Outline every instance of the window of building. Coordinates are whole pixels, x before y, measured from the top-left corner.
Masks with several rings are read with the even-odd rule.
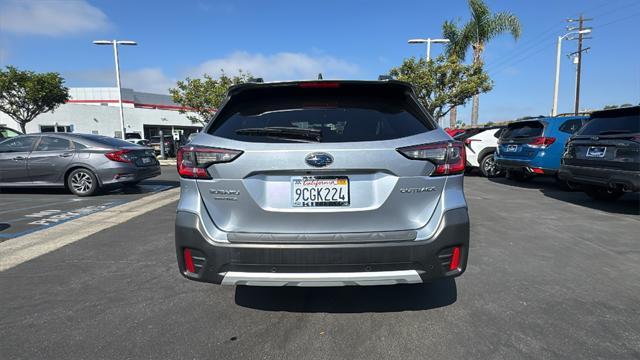
[[[40,132],[46,133],[48,132],[52,132],[69,133],[73,132],[73,126],[71,125],[56,125],[58,126],[52,125],[40,125]]]

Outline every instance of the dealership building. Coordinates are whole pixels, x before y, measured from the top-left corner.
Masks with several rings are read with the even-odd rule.
[[[93,88],[69,88],[69,94],[71,99],[51,112],[43,113],[25,126],[28,133],[43,132],[63,132],[90,133],[116,137],[121,137],[121,130],[118,99],[118,89],[114,87],[105,87]],[[161,129],[164,134],[183,135],[187,136],[191,133],[199,131],[201,126],[193,123],[183,114],[178,111],[184,108],[174,103],[169,95],[138,92],[131,89],[122,88],[122,97],[126,133],[137,133],[147,139],[158,134]],[[5,114],[0,112],[0,125],[4,125],[18,130],[20,126]]]

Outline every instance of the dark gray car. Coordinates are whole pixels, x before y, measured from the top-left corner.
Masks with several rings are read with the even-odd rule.
[[[0,141],[0,188],[7,187],[66,187],[77,196],[87,196],[92,195],[102,188],[114,185],[133,185],[145,179],[157,176],[161,173],[159,164],[155,157],[153,149],[140,146],[121,140],[104,136],[87,134],[47,133],[23,135]]]

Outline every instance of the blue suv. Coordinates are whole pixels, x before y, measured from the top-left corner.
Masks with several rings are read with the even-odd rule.
[[[496,165],[505,170],[507,178],[520,181],[528,180],[536,175],[556,175],[560,166],[560,162],[567,140],[586,123],[589,117],[583,116],[543,117],[514,122],[508,125],[501,135],[495,157]]]

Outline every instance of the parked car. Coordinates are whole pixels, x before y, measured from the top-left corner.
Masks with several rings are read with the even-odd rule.
[[[569,182],[581,184],[582,189],[594,199],[612,200],[622,196],[624,192],[640,192],[640,106],[630,107],[598,111],[591,114],[591,120],[568,142],[563,156],[559,174],[560,178]]]
[[[22,133],[16,130],[14,130],[10,128],[2,126],[0,126],[0,140],[17,136],[22,135]]]
[[[167,156],[174,157],[176,153],[173,136],[171,135],[163,135],[164,145],[164,150]],[[149,144],[154,150],[156,155],[159,155],[161,150],[160,141],[160,136],[152,136],[150,139]]]
[[[473,169],[478,168],[484,177],[496,177],[502,175],[503,171],[497,167],[494,158],[494,154],[498,145],[498,139],[505,128],[503,125],[502,127],[493,127],[470,129],[470,131],[457,135],[454,139],[461,141],[465,144],[467,159],[467,169]]]
[[[518,181],[528,180],[537,175],[547,175],[556,176],[560,163],[565,144],[572,134],[576,133],[589,118],[585,116],[564,116],[562,117],[547,117],[523,120],[509,124],[501,134],[495,156],[496,165],[500,168],[506,170],[506,177]],[[567,184],[561,183],[565,187]]]
[[[466,267],[469,244],[469,219],[463,191],[464,145],[452,140],[419,104],[411,86],[405,82],[390,81],[313,81],[245,84],[232,87],[224,104],[200,134],[178,151],[177,166],[181,181],[181,198],[177,209],[175,242],[180,273],[189,279],[227,285],[318,286],[369,285],[419,283],[462,274]]]
[[[142,180],[159,175],[161,170],[152,149],[140,147],[122,140],[99,135],[66,133],[43,133],[37,134],[23,135],[0,141],[0,188],[11,187],[65,187],[78,196],[94,195],[102,188],[115,185],[133,185]]]
[[[146,139],[140,139],[130,138],[132,139],[127,139],[126,141],[131,143],[134,144],[146,147],[150,147],[150,141]]]

